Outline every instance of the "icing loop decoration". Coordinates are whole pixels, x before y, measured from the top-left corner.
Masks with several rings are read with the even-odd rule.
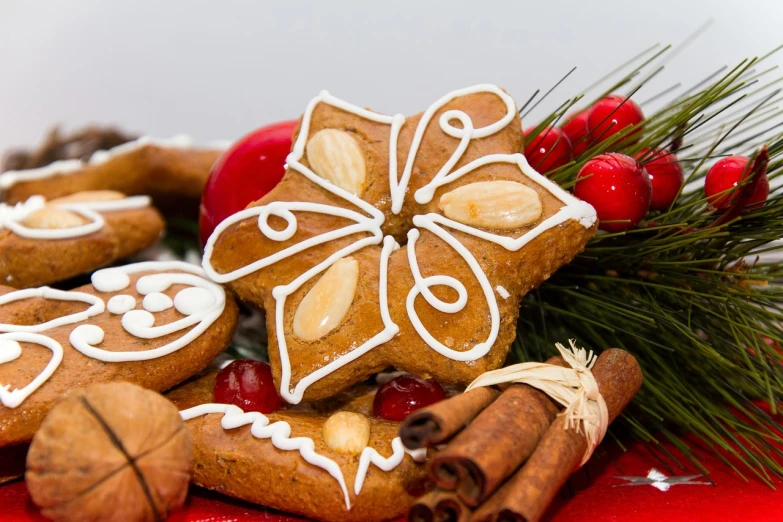
[[[26,332],[13,332],[0,334],[0,364],[11,362],[21,356],[22,348],[18,341],[41,345],[52,351],[52,357],[43,370],[32,381],[22,388],[10,390],[10,385],[0,385],[0,403],[9,408],[16,408],[31,394],[41,386],[54,372],[59,366],[63,357],[63,350],[61,345],[54,340],[44,335]]]
[[[54,328],[82,322],[70,332],[69,341],[72,347],[88,357],[106,362],[142,361],[162,357],[183,348],[203,333],[223,312],[226,300],[222,287],[205,279],[203,271],[194,265],[179,261],[168,262],[144,262],[121,267],[104,269],[94,273],[92,277],[93,287],[99,292],[117,292],[130,286],[130,275],[142,272],[157,272],[139,277],[136,286],[137,293],[145,296],[142,303],[146,310],[136,310],[136,298],[127,294],[112,295],[106,306],[101,297],[84,292],[68,292],[45,287],[12,291],[0,296],[0,305],[33,298],[81,302],[89,306],[84,310],[34,325],[0,324],[0,365],[14,361],[22,355],[21,342],[41,345],[51,350],[53,355],[46,367],[36,378],[23,388],[10,390],[10,385],[0,383],[0,400],[5,407],[16,408],[55,372],[63,357],[63,347],[56,341],[42,333]],[[155,348],[141,351],[110,351],[95,347],[104,340],[104,330],[95,324],[83,324],[108,309],[109,313],[122,316],[121,323],[125,331],[139,339],[153,339],[170,335],[188,328],[188,332],[177,339]],[[155,317],[152,312],[161,312],[173,307],[184,316],[168,324],[155,326]],[[172,299],[163,293],[173,285],[185,285]]]
[[[86,219],[87,223],[73,227],[54,229],[33,228],[26,226],[22,223],[25,218],[35,212],[43,209],[46,205],[45,199],[41,196],[32,196],[26,201],[12,206],[0,203],[0,228],[5,228],[19,236],[31,239],[61,239],[85,236],[101,230],[105,225],[105,221],[99,212],[109,212],[143,208],[150,205],[150,198],[146,196],[135,196],[117,200],[89,202],[65,202],[54,205],[55,208],[70,211]]]
[[[145,297],[143,303],[152,296],[152,300],[145,305],[145,310],[129,310],[122,316],[122,326],[131,335],[144,339],[152,339],[169,335],[195,325],[189,332],[174,341],[153,349],[141,351],[107,351],[95,346],[103,341],[104,333],[98,326],[86,324],[81,325],[72,331],[69,339],[73,348],[92,358],[108,362],[140,361],[162,357],[182,348],[199,336],[222,314],[225,304],[225,295],[222,288],[198,275],[202,273],[199,268],[184,262],[172,262],[164,263],[146,262],[127,266],[100,270],[92,276],[93,286],[100,291],[119,291],[130,285],[129,275],[148,270],[153,266],[163,270],[170,269],[180,270],[188,273],[158,273],[141,277],[136,283],[136,290]],[[196,289],[197,299],[185,305],[181,304],[176,309],[186,317],[165,325],[154,326],[155,319],[151,312],[158,309],[164,300],[159,293],[176,284],[190,286],[179,293],[189,290],[191,296]],[[154,304],[154,310],[149,310],[150,303]],[[179,301],[175,295],[174,306]]]
[[[414,228],[408,232],[407,252],[414,283],[407,296],[406,312],[415,330],[429,347],[445,357],[462,362],[474,361],[487,354],[497,339],[500,325],[500,313],[495,293],[496,289],[504,300],[511,296],[502,286],[493,286],[477,260],[447,229],[456,230],[496,244],[510,251],[517,251],[544,232],[570,220],[575,220],[586,228],[592,227],[597,220],[595,210],[531,168],[522,154],[492,154],[477,159],[455,169],[473,140],[490,136],[506,128],[516,117],[514,100],[496,85],[482,84],[448,93],[429,107],[419,119],[401,174],[398,179],[398,138],[406,119],[400,114],[389,116],[372,112],[348,103],[323,91],[309,103],[302,117],[299,134],[287,161],[288,167],[360,211],[318,203],[277,201],[244,210],[228,218],[218,226],[206,244],[202,266],[211,279],[220,283],[233,281],[318,245],[359,233],[368,234],[333,254],[288,284],[273,288],[278,346],[281,364],[280,396],[290,403],[300,402],[307,387],[376,347],[390,340],[400,330],[390,317],[387,302],[388,258],[398,246],[391,237],[384,237],[382,226],[386,217],[381,211],[355,195],[319,176],[301,162],[310,133],[312,114],[317,104],[324,103],[376,123],[389,126],[389,190],[392,213],[398,214],[402,211],[418,152],[427,128],[436,113],[455,98],[478,93],[488,93],[498,97],[505,107],[505,114],[497,121],[477,128],[468,113],[454,109],[443,112],[436,122],[444,133],[459,140],[455,149],[429,182],[414,192],[413,197],[418,204],[427,204],[432,200],[437,189],[489,164],[506,164],[516,166],[521,174],[550,193],[563,204],[557,212],[517,237],[508,237],[460,223],[437,213],[419,214],[413,217]],[[379,302],[384,329],[362,345],[306,376],[291,390],[291,366],[284,331],[283,318],[287,297],[340,259],[366,247],[381,244]],[[433,337],[420,320],[413,305],[420,294],[430,306],[443,313],[456,314],[465,307],[469,295],[464,283],[451,276],[442,275],[422,276],[415,251],[421,228],[430,231],[446,243],[464,259],[480,286],[489,311],[491,326],[488,337],[466,351],[452,350]],[[279,242],[291,239],[298,231],[295,212],[307,212],[350,219],[353,224],[312,237],[228,273],[218,273],[210,264],[217,239],[232,225],[251,218],[257,218],[259,231],[268,239]],[[446,302],[434,296],[430,288],[441,285],[456,290],[457,300]],[[274,215],[287,222],[283,231],[269,227],[268,217]]]

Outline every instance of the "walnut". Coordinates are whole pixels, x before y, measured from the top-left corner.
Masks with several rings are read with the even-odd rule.
[[[27,458],[26,480],[32,498],[45,516],[54,520],[96,520],[153,521],[165,519],[170,512],[183,504],[187,493],[192,461],[192,440],[175,406],[159,394],[128,383],[117,382],[95,385],[71,393],[51,410],[34,437]]]

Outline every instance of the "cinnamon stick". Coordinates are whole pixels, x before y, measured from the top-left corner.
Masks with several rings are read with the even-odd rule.
[[[406,418],[400,428],[400,436],[404,446],[409,449],[418,449],[437,445],[452,437],[470,423],[473,419],[499,396],[500,392],[492,388],[486,387],[481,387],[454,396],[448,399],[416,411]]]
[[[420,498],[409,511],[408,516],[408,522],[468,522],[471,518],[472,513],[470,509],[462,503],[454,492],[437,489]]]
[[[558,405],[543,393],[525,384],[514,384],[508,388],[465,429],[453,438],[447,447],[429,461],[428,470],[431,479],[442,488],[455,491],[460,498],[467,506],[476,507],[503,483],[535,449],[539,441],[559,411]],[[546,364],[567,365],[561,357],[553,357]]]
[[[561,416],[556,419],[542,438],[538,446],[521,469],[476,511],[472,520],[477,521],[495,520],[500,522],[519,521],[534,522],[540,519],[557,493],[581,461],[588,444],[583,434],[571,429],[565,430],[565,417]],[[603,352],[596,361],[592,371],[607,407],[610,423],[618,416],[631,400],[642,384],[642,374],[636,359],[627,352],[619,349],[610,349]]]

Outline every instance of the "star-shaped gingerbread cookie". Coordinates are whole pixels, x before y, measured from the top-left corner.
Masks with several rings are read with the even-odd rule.
[[[204,268],[213,280],[226,284],[241,298],[267,309],[270,360],[281,396],[291,403],[330,396],[390,366],[448,383],[468,383],[482,373],[502,366],[514,337],[521,298],[581,251],[597,229],[595,210],[532,169],[521,154],[523,134],[513,99],[495,85],[479,85],[447,94],[416,117],[388,116],[355,106],[323,92],[311,101],[301,119],[284,179],[272,192],[219,225],[205,247]]]

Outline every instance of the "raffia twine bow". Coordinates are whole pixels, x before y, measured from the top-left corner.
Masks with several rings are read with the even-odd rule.
[[[565,408],[561,414],[566,416],[565,429],[575,429],[577,433],[583,433],[589,445],[579,466],[584,465],[605,436],[608,427],[609,415],[604,399],[599,392],[597,383],[591,371],[597,357],[592,351],[588,352],[583,348],[577,348],[574,339],[570,339],[570,349],[557,342],[556,347],[571,368],[564,367],[537,362],[530,362],[517,364],[482,374],[467,387],[466,391],[479,387],[508,383],[520,383],[530,385],[546,394]]]

